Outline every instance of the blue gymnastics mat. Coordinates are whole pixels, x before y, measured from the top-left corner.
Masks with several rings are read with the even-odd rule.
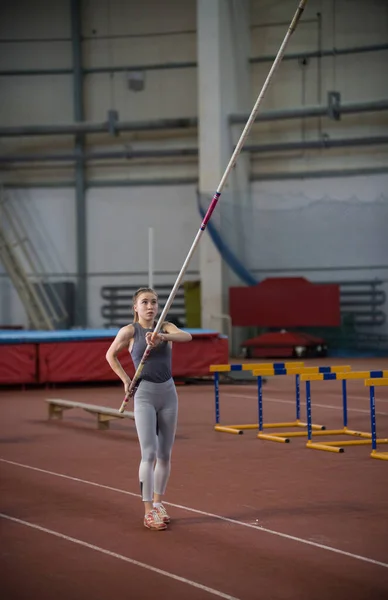
[[[119,328],[114,328],[110,329],[80,329],[68,330],[48,331],[14,330],[0,330],[0,344],[33,343],[81,341],[114,338],[119,330]],[[202,329],[184,329],[194,336],[209,336],[226,337],[214,330]]]

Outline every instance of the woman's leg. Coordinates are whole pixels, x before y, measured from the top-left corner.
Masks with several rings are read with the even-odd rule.
[[[139,470],[139,477],[142,499],[145,506],[146,515],[153,507],[152,503],[154,490],[154,466],[157,454],[158,439],[156,433],[156,411],[154,406],[149,402],[142,398],[138,398],[138,392],[135,401],[135,407],[134,411],[135,417],[135,423],[141,450],[141,460]]]
[[[163,407],[158,412],[157,416],[159,433],[158,438],[157,457],[154,476],[154,503],[160,503],[161,499],[165,492],[171,469],[171,454],[176,432],[178,411],[178,401],[174,384],[164,399]]]

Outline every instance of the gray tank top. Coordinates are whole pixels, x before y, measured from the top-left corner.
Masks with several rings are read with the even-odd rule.
[[[141,374],[140,379],[156,383],[162,383],[167,381],[172,377],[171,360],[171,348],[168,342],[161,342],[157,347],[153,348],[145,364]],[[144,329],[138,322],[132,323],[134,330],[134,340],[131,351],[131,354],[136,370],[147,346],[145,338],[146,332],[152,332],[154,329]]]

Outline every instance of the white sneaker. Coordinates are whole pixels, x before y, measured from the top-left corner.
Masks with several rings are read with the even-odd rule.
[[[144,520],[144,526],[147,528],[154,530],[163,530],[167,529],[167,525],[160,516],[158,511],[155,509],[153,509],[145,515]]]
[[[166,510],[163,504],[160,504],[156,506],[153,509],[157,511],[160,517],[165,524],[169,524],[171,520],[171,519]]]

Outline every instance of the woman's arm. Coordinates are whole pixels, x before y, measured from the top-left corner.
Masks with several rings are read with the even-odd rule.
[[[191,334],[180,329],[171,323],[165,323],[163,328],[166,333],[161,334],[164,341],[173,342],[188,342],[192,340]]]
[[[122,350],[129,347],[130,340],[134,337],[134,328],[132,325],[128,325],[120,329],[114,340],[106,353],[106,359],[112,369],[122,381],[125,387],[126,393],[131,380],[128,374],[126,373],[118,359],[117,356]]]
[[[146,343],[152,347],[156,347],[159,343],[163,341],[168,342],[188,342],[192,340],[191,334],[183,331],[171,323],[165,322],[163,326],[164,333],[158,333],[152,340],[153,332],[147,332],[145,336]]]
[[[152,340],[152,332],[145,333],[146,343],[152,347],[156,347],[159,343],[163,341],[168,342],[188,342],[192,340],[191,334],[183,331],[171,323],[167,322],[163,324],[164,333],[158,333]]]

